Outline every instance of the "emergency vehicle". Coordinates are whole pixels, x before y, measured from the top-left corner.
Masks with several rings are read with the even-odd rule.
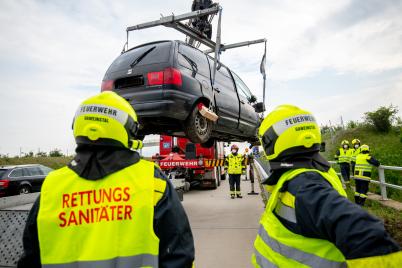
[[[224,142],[217,142],[212,146],[208,148],[204,148],[199,144],[195,144],[184,138],[160,135],[159,153],[153,156],[153,159],[160,167],[172,180],[179,179],[184,179],[191,188],[201,188],[216,189],[220,184],[221,179],[225,179],[224,164]]]

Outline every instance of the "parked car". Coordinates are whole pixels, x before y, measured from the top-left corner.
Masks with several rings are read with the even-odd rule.
[[[4,196],[20,194],[27,194],[33,192],[39,192],[41,188],[43,182],[48,173],[54,169],[41,165],[37,164],[33,164],[31,165],[3,166],[0,166],[0,196]]]
[[[158,41],[137,46],[121,54],[111,65],[106,72],[102,84],[102,91],[114,91],[129,101],[136,111],[139,117],[140,125],[139,135],[156,134],[165,134],[175,136],[187,137],[193,142],[212,146],[215,139],[223,139],[227,141],[246,141],[255,142],[260,120],[258,113],[262,112],[261,105],[256,105],[256,98],[238,75],[221,63],[216,73],[216,79],[215,88],[212,87],[212,78],[214,59],[201,51],[180,41]],[[199,114],[200,104],[204,105],[216,113],[219,117],[216,124]]]

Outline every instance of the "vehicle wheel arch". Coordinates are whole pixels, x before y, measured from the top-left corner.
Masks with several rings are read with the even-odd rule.
[[[188,139],[195,143],[203,143],[207,142],[211,135],[214,127],[212,122],[210,122],[205,118],[200,115],[198,111],[197,105],[201,103],[210,108],[212,104],[211,100],[203,96],[195,100],[192,106],[190,113],[184,122],[184,125],[186,136]]]
[[[208,98],[204,96],[202,97],[198,97],[200,98],[196,99],[192,105],[191,110],[195,108],[199,103],[203,103],[205,106],[210,107],[208,106],[212,103],[213,105],[213,102]]]
[[[27,181],[22,181],[18,186],[17,190],[20,194],[20,190],[23,188],[29,188],[29,190],[31,193],[33,188],[31,184],[32,183],[30,183]]]

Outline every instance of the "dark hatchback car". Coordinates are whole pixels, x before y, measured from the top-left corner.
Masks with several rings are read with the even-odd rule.
[[[20,194],[25,194],[33,192],[39,192],[41,188],[43,182],[48,173],[52,171],[52,169],[42,165],[32,164],[34,165],[3,166],[0,166],[0,196],[4,196]]]
[[[252,95],[249,89],[239,76],[220,62],[216,75],[215,89],[212,85],[212,76],[214,60],[203,52],[180,41],[158,41],[135,47],[121,54],[109,67],[102,82],[102,91],[110,90],[114,91],[129,101],[136,111],[139,117],[140,125],[139,136],[150,134],[163,134],[188,137],[192,142],[212,145],[214,140],[249,141],[253,143],[256,139],[256,133],[260,122],[258,105],[256,105],[256,97]],[[209,108],[218,115],[218,119],[215,123],[202,116],[199,111],[204,106]]]

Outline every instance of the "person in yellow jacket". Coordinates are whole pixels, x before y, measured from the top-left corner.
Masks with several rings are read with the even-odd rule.
[[[241,179],[241,175],[243,170],[243,165],[244,157],[240,154],[238,153],[239,147],[235,144],[234,143],[231,147],[231,152],[225,159],[225,169],[227,169],[227,172],[229,176],[230,194],[231,198],[234,199],[236,195],[237,197],[238,198],[242,198],[240,186]]]
[[[386,231],[381,220],[374,217],[357,205],[348,200],[336,173],[330,166],[327,160],[320,155],[321,136],[319,126],[311,113],[291,105],[282,105],[275,108],[262,122],[258,134],[271,170],[268,177],[262,183],[271,193],[260,221],[260,226],[254,245],[254,252],[252,256],[252,264],[257,268],[288,267],[402,267],[402,252],[397,244]]]
[[[349,182],[350,184],[350,165],[352,158],[352,151],[349,146],[349,142],[347,140],[343,140],[341,143],[341,147],[337,150],[335,157],[335,158],[340,166],[341,174],[344,183],[348,184]]]
[[[367,194],[372,173],[372,166],[378,167],[380,164],[380,162],[372,156],[370,154],[370,149],[368,145],[365,144],[360,147],[360,152],[356,158],[356,164],[354,174],[355,182],[356,186],[355,193],[355,200],[356,204],[363,206],[367,197]]]
[[[353,139],[352,141],[352,145],[351,162],[351,173],[353,176],[355,168],[356,160],[357,155],[360,153],[360,149],[361,143],[359,139]]]
[[[19,268],[51,267],[55,268],[92,267],[113,268],[136,267],[192,267],[194,259],[194,244],[191,230],[186,214],[172,185],[155,164],[141,159],[140,155],[134,150],[142,147],[142,142],[135,139],[138,128],[138,123],[136,113],[129,103],[117,94],[109,91],[101,93],[82,102],[75,115],[73,125],[73,132],[77,144],[76,155],[69,165],[50,173],[44,181],[40,195],[33,206],[28,217],[23,237],[24,252],[18,263]]]

